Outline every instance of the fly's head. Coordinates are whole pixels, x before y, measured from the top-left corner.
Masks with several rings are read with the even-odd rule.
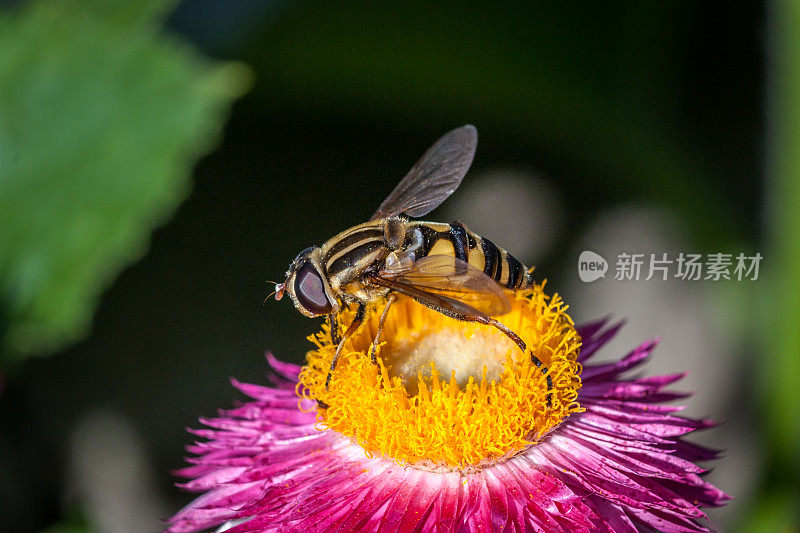
[[[320,261],[320,247],[310,247],[300,253],[291,264],[286,274],[286,282],[276,285],[275,300],[280,300],[287,292],[297,309],[303,314],[309,317],[315,317],[328,314],[338,308],[332,295],[329,282]]]

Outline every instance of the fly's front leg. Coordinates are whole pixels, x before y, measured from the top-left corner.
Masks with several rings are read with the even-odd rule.
[[[326,379],[325,387],[328,391],[332,375],[345,342],[356,332],[363,322],[366,311],[366,304],[359,302],[355,316],[352,322],[339,341],[336,352],[332,361],[329,372]]]
[[[332,343],[338,346],[341,342],[341,336],[339,332],[338,315],[335,311],[326,316],[330,327],[330,331]],[[328,409],[329,407],[326,403],[319,400],[317,400],[318,406],[323,409]],[[330,373],[328,378],[330,380]],[[327,383],[326,388],[327,390]]]
[[[376,353],[379,345],[381,333],[391,305],[396,301],[397,297],[394,293],[388,293],[387,302],[379,321],[376,334],[370,350],[370,358],[373,364],[377,364]]]
[[[339,333],[338,316],[335,312],[328,315],[327,316],[329,322],[331,335],[332,343],[338,345],[341,341],[341,337]]]

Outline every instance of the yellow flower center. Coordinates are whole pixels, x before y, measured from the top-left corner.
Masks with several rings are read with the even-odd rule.
[[[498,319],[525,340],[529,351],[526,355],[504,334],[494,327],[454,320],[404,297],[391,306],[382,334],[377,366],[368,357],[382,308],[372,309],[362,328],[345,343],[328,389],[324,386],[335,350],[327,323],[318,334],[308,337],[318,348],[309,352],[300,377],[302,394],[328,407],[318,409],[318,423],[355,440],[368,454],[393,458],[399,463],[427,469],[474,470],[511,457],[541,439],[570,414],[581,410],[577,401],[581,368],[576,359],[582,343],[559,295],[546,296],[542,284],[511,294],[512,310]],[[339,314],[340,330],[346,329],[355,314],[349,310]],[[531,352],[543,363],[540,369],[531,362]],[[552,387],[548,386],[545,373],[552,378]]]

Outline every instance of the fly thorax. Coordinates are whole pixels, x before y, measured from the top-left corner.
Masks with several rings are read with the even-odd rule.
[[[359,280],[355,280],[342,287],[342,293],[348,297],[353,301],[362,302],[373,302],[386,296],[389,290],[390,289]]]
[[[384,239],[386,246],[393,250],[400,248],[403,244],[405,240],[406,226],[406,221],[398,217],[387,218],[384,225]]]
[[[328,282],[332,290],[336,294],[340,294],[342,289],[342,282],[339,276],[335,275],[329,277]]]

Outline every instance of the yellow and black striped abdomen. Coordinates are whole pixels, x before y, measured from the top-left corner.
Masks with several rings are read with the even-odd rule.
[[[532,277],[525,266],[512,255],[489,240],[474,233],[457,222],[450,224],[418,221],[409,223],[407,231],[407,242],[413,247],[417,258],[433,255],[448,255],[464,261],[481,270],[502,286],[512,290],[529,287],[532,283]]]

